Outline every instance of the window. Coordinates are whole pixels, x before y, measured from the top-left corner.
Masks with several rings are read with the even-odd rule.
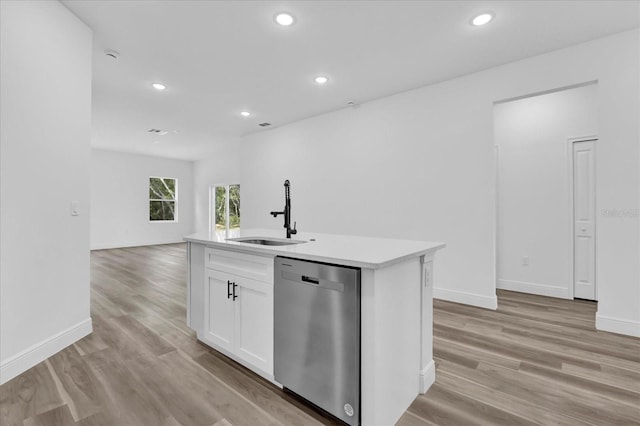
[[[228,236],[240,230],[240,184],[218,184],[211,187],[211,207],[212,211],[210,228],[212,232],[223,232]]]
[[[177,222],[177,201],[178,183],[176,178],[149,177],[149,220],[153,222]]]

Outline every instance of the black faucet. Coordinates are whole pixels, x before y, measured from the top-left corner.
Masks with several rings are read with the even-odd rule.
[[[274,216],[274,218],[281,214],[284,214],[284,228],[286,228],[286,238],[291,238],[291,234],[297,234],[296,226],[296,222],[294,222],[293,230],[290,225],[291,215],[290,187],[290,183],[289,180],[285,180],[284,184],[285,190],[285,204],[284,211],[277,212],[275,211],[271,211],[270,214]]]

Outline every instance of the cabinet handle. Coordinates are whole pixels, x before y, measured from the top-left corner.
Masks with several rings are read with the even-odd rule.
[[[227,283],[227,298],[229,299],[232,295],[230,288],[230,287],[232,283],[228,280]]]
[[[236,282],[232,283],[233,285],[233,298],[234,302],[236,300],[238,296],[236,294],[236,290],[237,284],[234,283]]]

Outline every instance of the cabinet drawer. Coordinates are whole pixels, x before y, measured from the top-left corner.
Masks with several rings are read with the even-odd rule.
[[[273,266],[274,258],[253,255],[231,251],[211,248],[205,248],[205,267],[211,269],[226,272],[272,284],[273,284]]]

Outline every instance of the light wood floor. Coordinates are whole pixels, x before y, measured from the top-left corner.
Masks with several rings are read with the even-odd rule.
[[[0,387],[0,425],[147,425],[154,426],[199,425],[310,425],[334,423],[267,382],[196,341],[193,333],[185,326],[185,245],[171,245],[96,251],[92,253],[92,313],[94,333]],[[399,425],[640,425],[640,339],[594,331],[595,303],[563,300],[499,291],[499,310],[492,311],[441,301],[434,301],[434,356],[437,367],[437,380],[427,394],[418,397],[399,421]]]

